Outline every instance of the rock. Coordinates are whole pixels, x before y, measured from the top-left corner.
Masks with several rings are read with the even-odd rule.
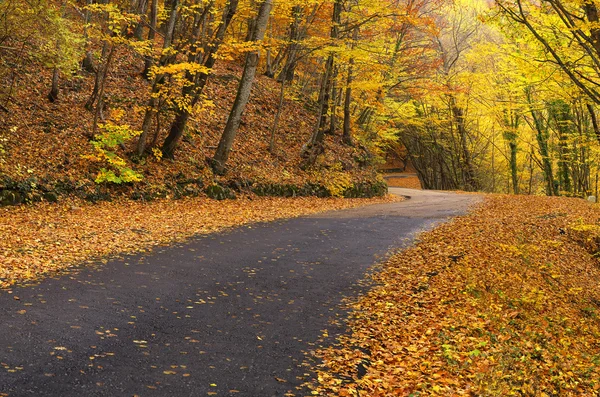
[[[45,192],[43,196],[46,201],[52,203],[56,203],[58,200],[58,196],[56,193],[52,192]]]
[[[231,189],[217,185],[213,185],[206,188],[205,191],[208,197],[218,200],[235,199],[236,197],[235,193]]]
[[[16,205],[21,204],[24,200],[25,199],[22,194],[17,191],[7,190],[1,190],[0,193],[0,205],[7,206],[12,205]]]
[[[597,197],[595,196],[589,196],[587,199],[588,202],[595,203],[597,202]]]

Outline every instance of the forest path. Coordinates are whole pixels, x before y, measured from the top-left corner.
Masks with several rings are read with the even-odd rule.
[[[159,249],[145,256],[135,255],[110,261],[96,269],[84,268],[79,273],[46,280],[36,286],[14,288],[11,294],[0,290],[0,396],[227,396],[282,396],[296,389],[308,369],[302,365],[305,353],[345,330],[336,320],[343,320],[345,313],[338,305],[343,297],[353,296],[365,288],[358,283],[373,264],[379,262],[392,249],[399,249],[411,243],[415,233],[427,229],[451,216],[463,214],[479,196],[392,188],[391,193],[412,197],[407,201],[326,213],[307,217],[241,227],[228,232],[199,236],[181,244]],[[330,337],[322,343],[323,330],[327,330]]]

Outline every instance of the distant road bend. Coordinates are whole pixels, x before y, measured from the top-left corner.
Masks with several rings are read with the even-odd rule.
[[[238,228],[228,232],[195,237],[185,243],[159,249],[151,254],[112,260],[96,269],[88,268],[57,279],[49,279],[36,286],[14,288],[11,294],[0,290],[0,396],[71,397],[118,396],[282,396],[296,389],[308,369],[302,365],[304,352],[312,350],[326,328],[332,338],[344,330],[338,325],[332,325],[331,320],[345,316],[339,304],[343,297],[356,295],[361,288],[356,284],[373,264],[381,260],[390,250],[404,247],[411,242],[415,233],[429,228],[451,216],[463,214],[479,196],[390,188],[393,193],[412,197],[404,202],[372,206]]]

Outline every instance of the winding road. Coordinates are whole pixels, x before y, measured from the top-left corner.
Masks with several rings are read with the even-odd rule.
[[[161,249],[145,256],[129,256],[30,286],[0,292],[0,396],[70,397],[115,396],[282,396],[294,392],[310,370],[304,364],[305,354],[321,344],[328,343],[343,330],[344,311],[338,306],[343,297],[354,296],[366,287],[359,282],[373,264],[381,262],[387,254],[412,243],[415,233],[428,229],[452,216],[463,214],[479,196],[390,188],[392,193],[411,197],[404,202],[371,206],[243,227],[224,233],[199,236],[184,243]],[[329,337],[322,337],[326,329]]]

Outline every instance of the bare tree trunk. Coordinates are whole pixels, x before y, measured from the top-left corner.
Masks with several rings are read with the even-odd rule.
[[[104,67],[103,69],[101,81],[98,96],[97,104],[95,109],[91,137],[95,136],[97,132],[98,126],[98,120],[103,110],[104,104],[104,94],[108,72],[111,64],[115,49],[115,45],[113,44],[110,49],[110,51]]]
[[[279,100],[279,102],[273,125],[271,131],[269,146],[269,152],[273,154],[275,150],[275,137],[277,130],[280,117],[285,97],[285,79],[280,82],[281,86]]]
[[[147,14],[146,16],[147,11],[148,1],[146,0],[140,0],[138,7],[137,14],[141,17],[135,28],[134,37],[138,40],[143,40],[143,29],[146,24],[147,26]]]
[[[86,9],[84,20],[84,38],[86,42],[86,53],[84,58],[82,62],[82,68],[86,71],[90,73],[96,73],[96,69],[94,65],[93,56],[91,49],[89,47],[89,37],[87,25],[90,23],[91,15],[90,11]],[[87,0],[87,6],[91,5],[93,0]]]
[[[271,47],[268,47],[266,53],[266,68],[265,75],[270,78],[274,78],[273,64],[272,55],[272,51]],[[272,24],[270,27],[270,35],[272,35]]]
[[[53,103],[57,101],[59,96],[59,90],[58,85],[59,81],[60,73],[58,68],[54,68],[52,80],[52,84],[51,89],[48,95],[48,100]]]
[[[331,90],[332,94],[332,107],[331,111],[329,132],[331,135],[335,135],[337,128],[337,113],[336,115],[338,104],[338,97],[339,99],[338,92],[337,83],[338,67],[336,66],[333,73],[332,80],[332,84],[331,82],[332,88]]]
[[[345,94],[344,107],[343,135],[343,142],[349,146],[353,146],[353,142],[351,124],[351,111],[352,93],[352,89],[351,85],[353,80],[353,61],[352,59],[349,68],[347,82]]]
[[[90,111],[94,108],[94,104],[98,98],[99,88],[102,83],[102,79],[103,69],[99,65],[96,70],[95,75],[94,85],[90,96],[85,106],[86,109]],[[109,44],[105,42],[103,46],[102,53],[102,60],[108,51]]]
[[[516,141],[513,140],[509,141],[510,155],[510,164],[511,178],[513,189],[513,194],[518,195],[520,191],[519,190],[518,172],[517,157],[518,149]]]
[[[213,159],[213,169],[218,173],[223,173],[228,159],[230,150],[238,130],[243,112],[250,96],[255,77],[260,55],[259,51],[252,51],[247,54],[245,67],[239,87],[238,92],[225,128]],[[268,22],[270,13],[272,6],[272,0],[265,0],[261,3],[254,27],[252,37],[252,41],[257,42],[263,40]]]
[[[324,151],[324,142],[325,127],[329,110],[330,96],[334,70],[334,55],[332,52],[328,58],[322,83],[319,107],[319,118],[317,122],[317,126],[314,131],[310,139],[302,148],[301,155],[304,159],[301,166],[303,169],[314,165],[319,154]],[[342,5],[342,0],[335,0],[332,17],[332,26],[330,36],[332,40],[336,40],[339,36],[339,26],[341,21]]]
[[[283,53],[287,53],[287,57],[285,65],[283,69],[277,77],[278,81],[284,80],[289,81],[293,80],[295,72],[295,68],[299,46],[298,42],[301,38],[301,33],[299,27],[302,14],[302,7],[298,6],[292,7],[292,16],[293,20],[290,26],[289,45],[277,55],[283,57]]]
[[[272,78],[274,77],[273,65],[272,60],[272,52],[271,48],[268,48],[266,52],[266,67],[265,76]]]
[[[150,12],[150,24],[147,39],[153,43],[155,39],[158,21],[158,0],[152,0]],[[153,60],[152,56],[148,55],[145,58],[144,70],[143,70],[142,74],[147,80],[149,77],[149,71],[153,64]],[[172,39],[172,33],[171,35],[171,41]]]
[[[453,96],[450,100],[451,109],[460,139],[460,143],[464,165],[464,172],[466,188],[474,191],[478,190],[478,185],[475,179],[475,174],[470,151],[469,152],[467,137],[467,132],[465,124],[464,110],[457,105]]]
[[[587,109],[590,115],[591,120],[594,132],[599,143],[600,141],[600,127],[599,127],[597,118],[593,105],[588,103],[589,104],[586,104]]]
[[[353,143],[351,127],[351,113],[352,91],[352,84],[354,80],[354,69],[355,61],[353,57],[349,61],[346,84],[344,104],[343,138],[343,142],[349,146],[353,146]],[[355,43],[358,38],[359,29],[355,28],[353,32],[353,41],[352,48],[354,48]]]

